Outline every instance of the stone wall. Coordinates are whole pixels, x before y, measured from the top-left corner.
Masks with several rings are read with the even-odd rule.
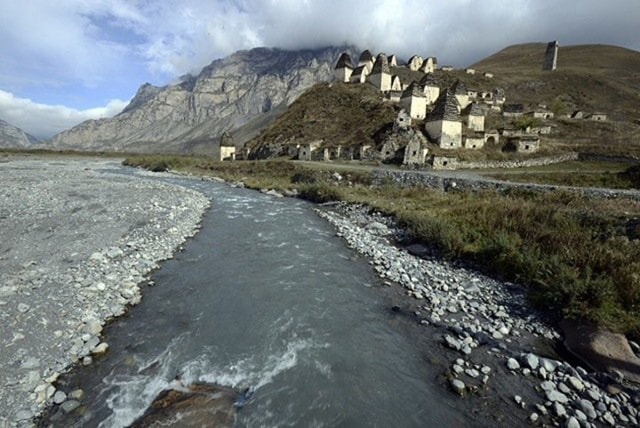
[[[494,161],[479,161],[469,162],[461,161],[457,163],[457,169],[471,169],[516,168],[540,166],[578,160],[579,156],[578,153],[573,152],[561,155],[544,157],[522,160]]]
[[[445,174],[425,171],[416,171],[377,169],[372,172],[374,177],[374,184],[381,185],[392,183],[401,187],[427,187],[447,192],[457,190],[487,190],[506,191],[512,189],[517,189],[541,192],[547,192],[560,190],[579,193],[591,197],[614,199],[623,198],[640,201],[640,191],[634,190],[626,190],[572,187],[508,182],[477,176],[454,175],[451,171]]]

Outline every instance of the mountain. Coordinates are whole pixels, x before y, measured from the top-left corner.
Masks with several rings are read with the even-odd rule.
[[[329,48],[313,50],[288,51],[268,48],[258,48],[250,50],[237,52],[225,58],[214,61],[196,76],[183,76],[178,83],[157,87],[147,83],[140,87],[135,96],[122,112],[111,118],[86,121],[71,129],[54,136],[49,142],[51,148],[60,149],[143,152],[211,152],[214,144],[224,131],[232,131],[238,145],[257,134],[258,130],[267,125],[281,113],[297,98],[308,89],[317,83],[331,80],[334,61],[345,48]]]
[[[37,138],[14,126],[0,119],[0,147],[5,148],[22,148],[29,147],[39,142]]]

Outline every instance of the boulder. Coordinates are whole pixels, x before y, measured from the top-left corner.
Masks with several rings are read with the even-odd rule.
[[[636,356],[624,335],[614,333],[594,326],[581,324],[570,320],[563,320],[560,325],[564,335],[564,344],[568,350],[587,364],[597,370],[608,372],[619,371],[625,379],[640,384],[640,359]]]
[[[201,426],[232,427],[236,419],[236,409],[234,404],[238,398],[238,394],[234,389],[212,384],[196,383],[183,388],[163,390],[154,400],[150,406],[140,418],[133,422],[130,428]]]

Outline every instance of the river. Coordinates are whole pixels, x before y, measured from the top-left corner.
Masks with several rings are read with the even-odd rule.
[[[60,412],[48,415],[54,426],[78,426],[125,427],[142,414],[156,395],[178,375],[187,382],[204,381],[256,391],[249,402],[238,411],[236,427],[280,426],[351,427],[471,426],[477,422],[457,407],[461,402],[437,382],[441,371],[429,366],[416,341],[390,309],[389,290],[376,276],[367,261],[345,246],[330,225],[313,213],[311,204],[298,200],[277,198],[248,190],[231,188],[219,183],[179,180],[211,197],[213,204],[202,220],[202,230],[171,260],[165,262],[151,277],[156,286],[145,287],[143,301],[105,329],[105,340],[111,345],[108,354],[88,367],[76,368],[59,383],[67,390],[82,388],[87,395],[80,410],[65,416]]]

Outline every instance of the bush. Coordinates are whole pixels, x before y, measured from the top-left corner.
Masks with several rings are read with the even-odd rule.
[[[291,179],[291,182],[295,184],[314,184],[322,179],[322,175],[319,171],[311,169],[304,169],[294,174]]]
[[[630,182],[630,185],[634,188],[640,188],[640,165],[635,165],[628,168],[624,172],[619,173],[619,177]]]
[[[342,194],[336,186],[328,184],[311,184],[302,186],[299,190],[300,197],[307,200],[318,203],[322,203],[335,201],[339,201],[343,199]]]

